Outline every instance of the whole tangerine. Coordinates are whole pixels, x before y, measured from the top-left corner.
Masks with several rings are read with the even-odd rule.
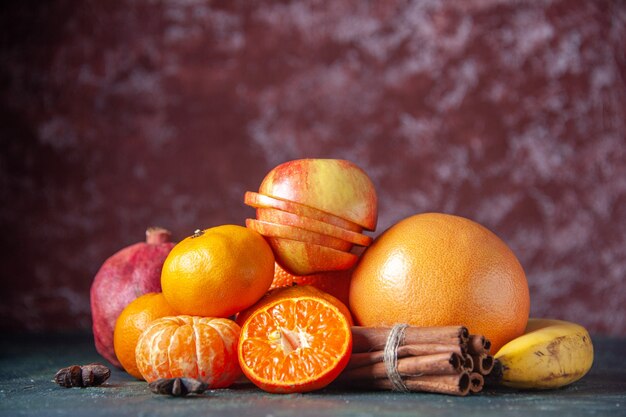
[[[123,367],[129,374],[139,379],[143,379],[136,362],[135,351],[137,343],[143,331],[155,320],[162,317],[175,315],[176,311],[167,303],[162,293],[147,293],[137,298],[127,305],[119,316],[116,322],[114,332],[114,349],[116,356]]]
[[[273,281],[275,260],[271,248],[260,234],[243,226],[231,225],[223,225],[199,231],[178,243],[172,250],[164,262],[161,278],[162,292],[169,303],[179,314],[206,317],[228,317],[252,305],[266,293]]]
[[[528,320],[530,303],[527,279],[520,263],[509,247],[496,235],[478,223],[462,217],[438,213],[425,213],[409,217],[395,224],[378,237],[364,253],[352,276],[349,299],[351,311],[356,322],[365,326],[387,326],[399,323],[421,326],[465,325],[472,333],[481,334],[490,339],[493,352],[497,352],[501,346],[523,333]]]

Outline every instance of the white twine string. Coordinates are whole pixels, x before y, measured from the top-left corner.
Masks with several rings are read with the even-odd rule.
[[[408,324],[396,324],[391,329],[386,342],[383,354],[383,358],[385,365],[387,375],[392,385],[393,391],[408,392],[409,390],[404,383],[397,369],[397,349],[404,340],[405,330],[408,326]]]

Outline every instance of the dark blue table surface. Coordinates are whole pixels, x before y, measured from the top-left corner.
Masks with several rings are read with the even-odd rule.
[[[548,391],[519,391],[503,389],[489,389],[479,394],[466,397],[455,397],[435,394],[323,390],[315,393],[282,395],[268,394],[250,385],[240,385],[233,388],[209,391],[198,397],[177,398],[153,395],[145,382],[136,380],[120,370],[113,369],[111,377],[104,386],[82,389],[78,388],[66,389],[52,383],[52,377],[59,368],[73,364],[82,364],[98,361],[105,363],[95,350],[90,336],[83,334],[14,336],[4,334],[0,340],[0,416],[235,416],[279,417],[284,416],[360,416],[536,416],[543,415],[580,416],[595,415],[626,416],[626,340],[602,337],[593,337],[596,354],[593,368],[587,376],[569,387]]]

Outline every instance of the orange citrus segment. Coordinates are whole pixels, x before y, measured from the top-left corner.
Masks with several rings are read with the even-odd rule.
[[[210,345],[211,350],[216,342],[212,339],[203,340],[202,344],[196,344],[194,328],[190,324],[186,323],[181,325],[172,331],[168,349],[162,349],[163,353],[167,352],[169,367],[169,374],[177,376],[197,374],[199,368],[198,363],[199,355],[196,349],[206,345]],[[168,333],[170,329],[166,329],[164,333]],[[158,364],[161,362],[153,361]],[[157,369],[160,367],[157,364]]]
[[[322,388],[334,380],[346,365],[350,356],[352,341],[349,322],[341,311],[328,301],[317,297],[295,297],[280,300],[259,308],[247,319],[242,328],[238,351],[240,364],[245,375],[256,385],[269,392],[304,392]]]

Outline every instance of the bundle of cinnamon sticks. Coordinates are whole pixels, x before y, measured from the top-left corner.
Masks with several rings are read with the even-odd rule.
[[[352,326],[353,344],[352,355],[349,363],[337,380],[337,384],[344,387],[367,389],[390,389],[400,391],[422,391],[462,396],[481,391],[484,384],[484,378],[493,369],[494,359],[489,353],[490,341],[481,335],[470,335],[466,327],[460,326],[436,327],[423,327],[403,326],[400,336],[390,351],[390,333],[397,337],[398,329],[387,327],[366,327]]]

